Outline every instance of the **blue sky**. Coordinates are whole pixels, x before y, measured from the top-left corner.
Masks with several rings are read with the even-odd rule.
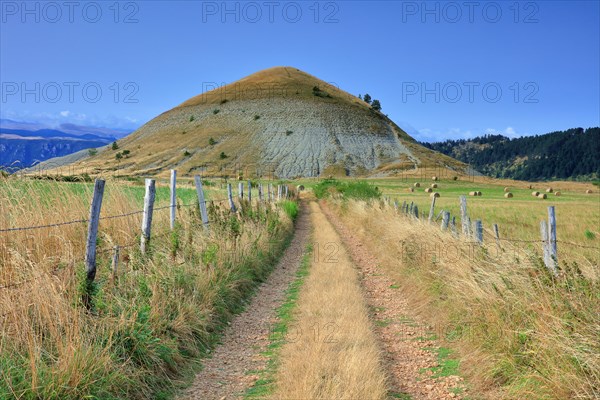
[[[475,2],[351,1],[263,1],[251,2],[153,1],[95,2],[26,2],[1,0],[0,30],[1,118],[57,124],[63,122],[132,129],[215,84],[230,83],[256,71],[276,65],[292,65],[357,95],[367,93],[381,101],[384,112],[419,140],[435,140],[470,137],[494,131],[512,136],[539,134],[562,129],[600,125],[600,9],[598,1]]]

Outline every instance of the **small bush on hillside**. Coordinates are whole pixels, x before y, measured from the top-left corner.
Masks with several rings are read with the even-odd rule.
[[[208,142],[210,143],[208,144],[212,146],[215,145],[217,143],[215,139],[211,137]]]
[[[121,153],[119,152],[117,153],[116,153],[115,157],[117,161],[120,161],[123,157]]]
[[[286,131],[286,136],[288,136],[294,133],[292,132],[294,131],[289,130]]]
[[[116,141],[112,143],[112,150],[118,150],[119,148],[119,147]]]
[[[190,122],[192,122],[196,119],[195,118],[192,114],[189,119]]]
[[[184,156],[187,157],[191,156],[191,153],[189,151],[185,150],[184,152]]]
[[[228,156],[223,152],[221,152],[219,157],[221,158],[219,159],[226,159]]]
[[[129,156],[130,152],[130,150],[123,150],[122,153],[122,155],[126,157]]]
[[[221,105],[226,103],[229,101],[226,99],[223,99],[223,101],[222,99],[220,103]]]
[[[98,151],[96,148],[91,148],[93,149],[88,149],[88,152],[89,156],[93,156],[97,155]]]
[[[256,120],[260,119],[260,115],[254,115],[254,120]]]
[[[218,109],[214,109],[213,111],[213,115],[214,113],[215,115],[219,113],[221,111]]]

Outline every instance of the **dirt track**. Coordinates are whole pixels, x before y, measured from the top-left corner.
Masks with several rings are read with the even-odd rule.
[[[259,288],[245,311],[235,317],[227,328],[222,341],[214,350],[211,358],[203,360],[203,370],[197,374],[193,384],[178,398],[200,400],[225,399],[233,399],[241,397],[247,389],[251,387],[258,378],[256,372],[265,369],[267,360],[262,354],[269,343],[269,332],[276,318],[275,310],[283,303],[287,287],[294,279],[303,254],[310,238],[311,228],[310,208],[302,204],[296,227],[296,231],[292,242],[267,280]]]

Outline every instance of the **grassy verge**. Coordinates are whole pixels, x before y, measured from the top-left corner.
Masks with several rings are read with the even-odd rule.
[[[265,280],[284,248],[293,230],[292,220],[280,207],[267,205],[248,207],[233,216],[227,207],[209,206],[210,233],[204,233],[197,208],[180,208],[177,215],[178,225],[174,231],[169,230],[168,212],[156,212],[149,254],[143,255],[137,250],[139,218],[122,218],[100,222],[99,250],[111,249],[112,244],[135,243],[122,249],[118,276],[113,280],[110,267],[111,253],[99,253],[97,278],[93,285],[86,285],[80,256],[85,236],[85,226],[69,225],[63,229],[53,228],[51,232],[36,232],[32,242],[24,232],[0,237],[0,370],[0,398],[39,399],[166,399],[172,397],[175,385],[182,379],[182,374],[213,346],[227,321],[241,310],[258,283]],[[63,190],[64,183],[52,183],[53,187],[42,194],[32,191],[18,209],[10,208],[15,190],[0,187],[0,205],[10,210],[14,226],[26,226],[66,219],[73,213],[82,212],[90,206],[78,191]],[[115,215],[135,208],[137,199],[133,199],[116,184],[109,183],[102,215]],[[91,296],[89,311],[81,302],[84,292]],[[54,204],[54,209],[44,221],[45,203]]]
[[[561,276],[556,278],[549,274],[540,260],[539,254],[527,249],[512,248],[507,243],[499,252],[494,242],[480,246],[469,244],[434,226],[400,217],[391,207],[379,207],[361,202],[350,202],[339,206],[338,210],[346,224],[358,234],[378,257],[386,273],[399,285],[414,307],[436,327],[438,336],[450,345],[460,357],[460,368],[474,387],[490,398],[515,399],[562,399],[593,398],[599,395],[597,383],[600,379],[600,348],[596,337],[599,329],[598,306],[600,299],[600,282],[597,276],[584,276],[576,263],[563,260]],[[381,241],[387,236],[395,240]],[[450,363],[445,368],[455,368]],[[435,373],[445,373],[443,368]]]
[[[260,399],[265,398],[273,394],[274,390],[275,378],[279,364],[278,354],[281,347],[286,341],[286,337],[290,328],[290,324],[293,320],[293,312],[296,307],[300,289],[309,273],[310,261],[312,250],[312,245],[308,245],[294,280],[289,286],[286,292],[286,297],[284,302],[277,310],[277,315],[278,321],[273,327],[270,336],[270,343],[267,351],[263,354],[268,357],[267,368],[261,372],[261,377],[255,383],[253,387],[248,390],[245,396],[246,399]]]

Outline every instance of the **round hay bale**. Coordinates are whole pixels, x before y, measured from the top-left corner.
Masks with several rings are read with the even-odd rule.
[[[431,188],[436,188],[439,186],[435,183],[433,183],[432,185],[431,183]]]
[[[559,191],[557,191],[553,193],[555,194],[553,195],[557,196],[561,196],[561,192]]]
[[[304,185],[298,185],[297,188],[298,191],[302,191],[306,189],[305,188]]]
[[[409,192],[414,192],[414,188],[410,187],[408,189]]]
[[[475,191],[471,191],[470,193],[469,191],[469,196],[477,196],[477,192]]]
[[[453,176],[452,180],[453,179],[455,181],[459,180],[458,179],[458,177],[457,176]]]
[[[536,197],[541,193],[539,192],[535,191],[531,193],[532,195],[532,196]]]
[[[513,196],[514,195],[510,192],[508,192],[504,194],[504,197],[507,198],[512,198]]]
[[[586,194],[591,194],[594,192],[590,189],[588,189],[587,191],[586,189]]]
[[[477,191],[477,196],[482,196],[482,192],[481,191]]]
[[[552,193],[553,192],[553,188],[549,187],[551,188],[547,188],[546,191],[548,193]]]
[[[426,188],[425,191],[427,193],[432,193],[433,189],[431,188]]]
[[[430,197],[433,198],[435,197],[438,198],[440,197],[440,194],[438,192],[434,192],[430,194]]]
[[[415,182],[413,186],[417,188],[420,187],[420,183],[419,182]]]
[[[437,176],[433,176],[432,179],[433,181],[437,181],[438,179],[438,177]]]
[[[537,197],[541,199],[547,199],[547,194],[545,193],[539,193]]]
[[[505,187],[504,190],[505,194],[506,193],[510,192],[510,188],[509,187]]]

